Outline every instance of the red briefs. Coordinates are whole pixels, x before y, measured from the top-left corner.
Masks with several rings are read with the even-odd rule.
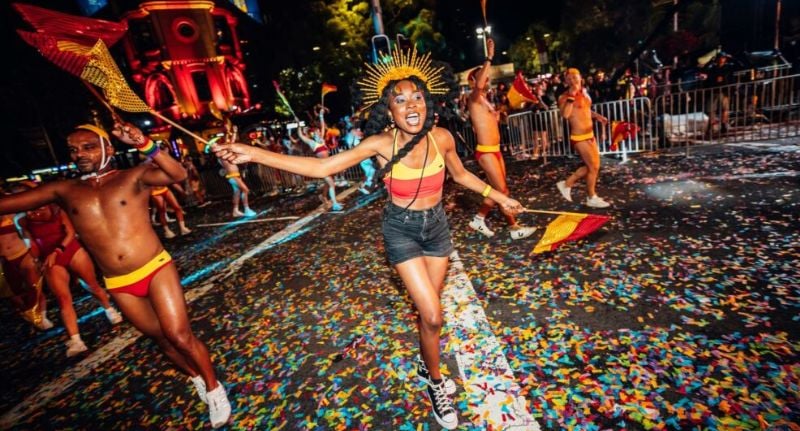
[[[171,257],[166,250],[162,250],[159,254],[141,267],[127,274],[109,277],[104,277],[106,288],[113,293],[127,293],[139,297],[147,297],[148,295],[151,281],[160,270],[172,262]]]
[[[476,161],[480,159],[483,155],[490,154],[496,157],[498,161],[502,161],[502,155],[500,151],[500,146],[498,145],[488,146],[490,145],[477,145],[476,148],[475,155]]]
[[[67,268],[72,259],[79,249],[83,248],[77,238],[73,238],[66,246],[63,251],[57,254],[55,261],[55,265],[58,265]]]

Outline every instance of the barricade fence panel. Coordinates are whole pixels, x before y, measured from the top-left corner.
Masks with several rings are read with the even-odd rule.
[[[652,112],[649,98],[639,98],[600,103],[593,105],[593,110],[608,119],[608,124],[603,124],[598,121],[593,122],[593,132],[602,155],[621,154],[624,158],[627,153],[654,150],[655,134],[652,124]],[[556,156],[566,156],[575,154],[569,139],[570,129],[568,122],[562,118],[558,109],[544,111],[519,113],[510,115],[507,122],[508,154],[518,159]]]
[[[655,114],[653,127],[659,133],[660,145],[667,148],[688,147],[692,145],[757,141],[796,136],[800,133],[800,95],[798,87],[799,74],[754,81],[666,94],[654,99]]]

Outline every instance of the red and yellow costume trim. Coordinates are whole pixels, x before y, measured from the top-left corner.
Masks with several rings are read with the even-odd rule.
[[[159,271],[171,262],[172,258],[166,250],[162,251],[141,267],[127,274],[110,277],[104,277],[106,288],[116,293],[128,293],[140,297],[145,297],[148,295],[151,281]]]

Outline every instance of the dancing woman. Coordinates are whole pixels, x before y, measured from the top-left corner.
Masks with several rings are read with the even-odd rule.
[[[416,51],[402,52],[395,50],[391,64],[368,65],[368,75],[359,83],[364,94],[364,102],[371,107],[366,130],[368,137],[355,147],[327,158],[287,156],[240,144],[214,146],[212,150],[220,157],[234,163],[253,162],[311,177],[325,177],[353,166],[364,160],[377,155],[380,169],[375,176],[385,182],[390,198],[383,212],[382,228],[388,260],[400,276],[418,312],[421,358],[418,362],[418,374],[427,384],[427,390],[437,422],[447,429],[455,429],[459,421],[450,396],[455,390],[455,384],[441,375],[440,368],[440,337],[443,321],[440,293],[443,286],[450,255],[453,251],[448,222],[442,206],[442,191],[446,168],[456,182],[484,197],[489,197],[511,213],[522,211],[520,203],[495,190],[463,167],[456,151],[454,139],[448,130],[434,126],[433,102],[431,94],[444,94],[446,90],[440,76],[440,69],[431,68],[429,56],[417,57]]]

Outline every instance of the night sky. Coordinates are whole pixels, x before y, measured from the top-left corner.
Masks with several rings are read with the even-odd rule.
[[[46,61],[33,49],[20,40],[14,30],[25,25],[6,1],[0,10],[0,39],[5,49],[6,65],[0,73],[0,111],[8,132],[0,147],[6,156],[0,159],[0,176],[5,177],[25,172],[26,168],[52,166],[49,150],[33,151],[26,145],[19,143],[28,141],[31,134],[40,135],[38,124],[45,125],[57,157],[66,161],[63,140],[77,123],[89,121],[91,108],[97,109],[96,104],[79,80],[58,69]],[[256,101],[270,97],[268,84],[278,70],[306,60],[295,52],[308,49],[309,42],[300,40],[287,40],[280,44],[273,44],[283,32],[282,26],[298,25],[298,21],[279,19],[269,29],[241,14],[239,29],[241,38],[259,41],[257,59],[247,58],[249,65],[257,74],[263,94],[254,91],[253,97]],[[443,26],[437,30],[444,34],[449,46],[465,54],[464,59],[440,59],[454,62],[455,67],[469,67],[483,56],[474,32],[482,22],[479,1],[441,0],[437,3],[436,13]],[[536,11],[526,9],[522,2],[510,0],[493,0],[488,2],[488,15],[498,47],[498,56],[532,21],[519,19],[521,15],[557,23],[561,6],[536,5]],[[310,1],[271,2],[262,0],[262,12],[280,17],[304,17]],[[75,1],[53,0],[32,0],[27,3],[77,15],[81,13]],[[95,17],[115,20],[118,14],[134,7],[140,2],[121,0],[100,11]],[[232,11],[223,0],[216,2]]]

